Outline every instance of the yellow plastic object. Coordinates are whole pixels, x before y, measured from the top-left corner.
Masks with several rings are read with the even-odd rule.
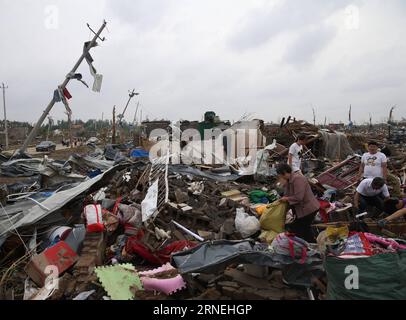
[[[288,208],[288,204],[285,202],[276,201],[274,203],[267,205],[263,213],[260,218],[260,225],[262,230],[269,231],[274,231],[278,233],[281,233],[285,231],[285,227],[286,215]]]
[[[275,238],[276,238],[279,233],[271,230],[272,231],[262,231],[262,232],[259,237],[259,239],[264,240],[269,244],[271,244]]]
[[[346,238],[348,237],[349,231],[348,226],[344,226],[342,227],[327,227],[326,230],[326,237],[331,239]]]
[[[261,205],[255,208],[255,209],[257,213],[259,216],[262,215],[265,210],[267,206],[268,205]]]

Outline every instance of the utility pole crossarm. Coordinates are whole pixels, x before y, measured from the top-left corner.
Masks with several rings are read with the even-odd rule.
[[[52,99],[46,108],[34,127],[24,142],[23,146],[18,150],[16,151],[15,155],[18,153],[23,153],[27,149],[29,145],[35,137],[39,129],[55,103],[53,97]],[[102,25],[91,41],[88,46],[85,47],[80,57],[70,72],[70,73],[74,74],[89,52],[89,51],[95,44],[97,39],[100,39],[100,35],[106,26],[107,22],[105,20]],[[59,87],[63,90],[70,81],[69,77],[66,77],[62,84]]]

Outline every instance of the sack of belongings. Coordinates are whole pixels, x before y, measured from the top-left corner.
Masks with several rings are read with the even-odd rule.
[[[286,215],[288,207],[287,203],[277,201],[267,206],[261,215],[260,220],[260,226],[263,231],[260,236],[260,239],[264,240],[270,243],[275,239],[277,235],[285,231],[285,225]]]
[[[293,260],[302,264],[306,263],[307,253],[309,247],[308,243],[304,240],[288,232],[286,232],[278,235],[272,243],[271,247],[274,252],[281,255],[290,256]]]
[[[401,250],[396,253],[391,253],[379,254],[367,257],[361,257],[346,259],[335,257],[327,257],[324,264],[328,279],[327,298],[331,300],[386,300],[391,299],[402,300],[406,299],[406,250]]]
[[[378,300],[389,299],[406,299],[406,247],[401,240],[381,237],[377,235],[364,232],[348,232],[348,227],[341,227],[339,228],[331,228],[325,231],[325,236],[319,235],[318,241],[320,249],[325,250],[325,256],[324,267],[326,271],[328,281],[327,298],[337,300],[374,299]],[[331,250],[329,243],[336,240],[344,241],[344,246],[340,246],[340,250]]]

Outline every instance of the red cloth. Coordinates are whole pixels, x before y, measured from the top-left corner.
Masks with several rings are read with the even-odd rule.
[[[119,204],[121,203],[122,197],[118,197],[116,200],[116,201],[114,205],[112,213],[115,215],[117,215],[118,207]]]
[[[197,244],[193,242],[185,240],[180,241],[176,241],[168,245],[162,249],[154,252],[151,252],[140,240],[144,237],[144,233],[142,230],[136,235],[128,238],[125,248],[126,252],[131,255],[136,254],[140,256],[146,260],[150,263],[156,265],[162,265],[170,261],[171,254],[181,251],[187,248],[194,248]]]
[[[319,199],[320,207],[319,212],[321,217],[323,221],[323,223],[327,223],[329,222],[328,215],[326,209],[330,207],[331,206],[329,202],[328,201],[320,200]]]
[[[65,88],[64,87],[63,92],[64,96],[68,99],[71,99],[72,97],[72,96],[69,91]]]

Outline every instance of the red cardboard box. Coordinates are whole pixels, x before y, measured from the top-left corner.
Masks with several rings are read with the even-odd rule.
[[[25,270],[29,276],[38,286],[42,287],[45,285],[45,281],[52,271],[45,269],[49,266],[56,266],[58,271],[58,276],[60,275],[68,269],[78,261],[78,257],[76,253],[70,247],[70,246],[63,241],[61,241],[51,247],[46,249],[45,251],[38,255],[33,256],[31,260],[26,267]]]

